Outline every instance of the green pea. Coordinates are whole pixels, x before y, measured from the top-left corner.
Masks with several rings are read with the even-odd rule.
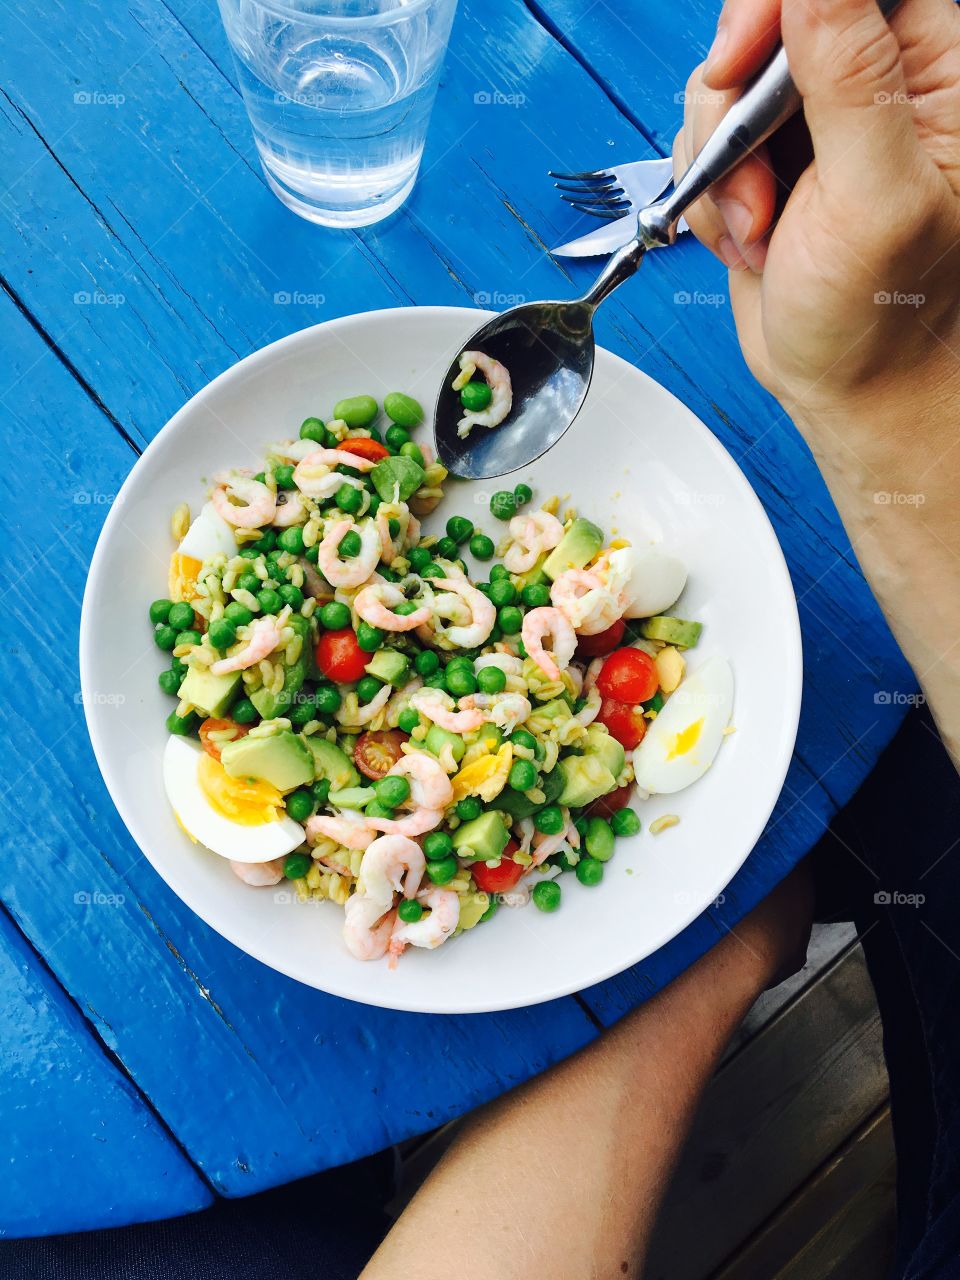
[[[324,628],[331,630],[341,630],[349,627],[351,619],[350,609],[346,604],[336,601],[330,601],[322,606],[319,612],[319,619]]]
[[[584,816],[579,816],[574,820],[574,825],[582,840],[585,838],[589,821]]]
[[[476,588],[483,594],[489,598],[491,588],[492,584],[488,582],[476,582]]]
[[[244,625],[248,625],[252,620],[253,614],[247,607],[235,601],[232,601],[226,605],[224,612],[224,617],[230,620],[237,627]]]
[[[160,649],[165,651],[169,651],[176,647],[178,634],[175,628],[166,624],[160,624],[155,628],[154,635],[155,642]]]
[[[439,558],[450,560],[456,559],[458,552],[457,544],[450,538],[445,536],[440,538],[434,549],[436,555]]]
[[[385,638],[384,631],[361,620],[358,625],[356,634],[359,647],[366,652],[374,652],[381,647]]]
[[[630,836],[638,834],[641,829],[641,822],[635,811],[631,808],[624,808],[614,813],[609,820],[611,828],[615,836]]]
[[[496,491],[490,499],[490,509],[493,516],[498,519],[504,521],[510,520],[516,512],[516,500],[514,494],[508,491]]]
[[[361,703],[366,703],[372,700],[377,694],[383,686],[381,681],[373,676],[365,675],[357,682],[356,689],[357,697]]]
[[[599,862],[609,861],[614,852],[615,839],[609,823],[601,817],[595,817],[588,820],[585,845],[588,854]]]
[[[500,609],[498,615],[498,623],[504,634],[513,635],[520,631],[522,624],[522,614],[519,608],[511,605]]]
[[[284,583],[277,589],[284,604],[289,606],[294,612],[299,611],[304,602],[304,595],[301,589],[289,583]]]
[[[563,813],[560,807],[556,805],[548,805],[539,811],[534,817],[534,824],[538,831],[547,835],[555,835],[564,830],[566,823]]]
[[[308,417],[302,422],[299,432],[300,439],[308,439],[316,442],[321,445],[324,444],[326,437],[325,425],[322,420],[316,417]]]
[[[286,710],[286,716],[294,727],[301,728],[315,718],[315,707],[308,701],[298,702]]]
[[[202,636],[200,632],[193,629],[190,629],[181,631],[177,634],[175,647],[186,645],[197,646],[201,644],[202,640]]]
[[[243,548],[238,552],[238,556],[246,560],[255,560],[259,558],[261,552],[252,545]]]
[[[537,782],[537,771],[535,767],[529,760],[519,759],[512,764],[508,777],[509,785],[519,791],[526,791],[534,787]]]
[[[300,853],[290,853],[284,861],[283,873],[286,878],[291,880],[300,879],[306,876],[312,865],[312,860],[308,855]]]
[[[278,536],[277,543],[280,549],[294,555],[299,555],[304,551],[303,531],[298,525],[284,529]]]
[[[531,896],[534,904],[538,909],[546,913],[551,913],[559,909],[561,898],[561,889],[559,884],[551,880],[538,882],[534,887]]]
[[[509,578],[499,578],[491,582],[489,596],[492,603],[498,608],[503,606],[516,604],[518,599],[518,592]]]
[[[149,608],[149,617],[152,624],[158,625],[167,623],[170,612],[173,606],[169,600],[165,599],[159,599],[152,602]]]
[[[480,533],[472,536],[469,542],[469,548],[473,556],[480,561],[487,561],[493,557],[495,550],[495,545],[492,539],[485,534]]]
[[[476,676],[477,685],[483,694],[494,694],[502,692],[505,688],[506,680],[506,675],[500,668],[494,666],[482,667]]]
[[[423,909],[422,904],[415,899],[403,899],[400,903],[397,909],[397,915],[401,922],[406,923],[415,923],[423,916]]]
[[[456,668],[452,669],[448,667],[446,671],[446,682],[448,691],[455,697],[467,696],[477,691],[477,680],[470,669]]]
[[[399,807],[410,797],[411,791],[410,784],[406,777],[389,775],[380,779],[374,784],[374,788],[377,800],[382,804],[391,809]]]
[[[388,518],[388,529],[391,539],[396,539],[400,531],[400,521],[393,517]]]
[[[465,383],[460,392],[461,405],[469,412],[479,412],[488,407],[492,399],[492,391],[489,385],[482,379]]]
[[[436,885],[443,885],[449,883],[457,873],[459,868],[457,860],[453,855],[438,861],[427,860],[426,869],[428,878]]]
[[[168,613],[167,623],[179,632],[192,628],[194,619],[194,609],[189,603],[179,602],[172,605]]]
[[[348,484],[342,484],[336,491],[334,498],[335,505],[346,514],[356,514],[360,509],[363,503],[363,491]]]
[[[374,493],[370,493],[367,511],[368,516],[373,517],[377,514],[382,501],[378,494]]]
[[[356,531],[351,529],[344,536],[341,540],[338,547],[338,552],[341,558],[352,558],[358,555],[362,547],[362,542],[360,536]]]
[[[521,483],[514,488],[514,497],[518,505],[524,505],[531,501],[533,494],[532,489],[527,484]]]
[[[436,688],[447,691],[446,675],[443,670],[439,670],[424,680],[425,687],[432,688]]]
[[[442,567],[435,563],[431,562],[419,571],[422,578],[437,578],[442,579],[446,577],[446,574]]]
[[[253,703],[247,698],[242,698],[235,703],[231,710],[231,716],[237,723],[243,725],[253,723],[258,717],[258,713]]]
[[[265,555],[274,550],[277,545],[277,536],[273,529],[264,529],[260,537],[256,542],[248,544],[248,549],[254,552],[255,555],[263,554]]]
[[[257,593],[257,600],[264,614],[273,614],[279,612],[283,605],[282,599],[277,591],[271,588],[264,588]]]
[[[327,803],[331,787],[330,779],[324,778],[320,778],[314,782],[311,788],[313,796],[318,808],[322,808]]]
[[[651,710],[658,713],[664,707],[664,700],[661,692],[658,690],[652,698],[642,704],[645,711]]]
[[[548,606],[551,599],[549,587],[545,584],[537,583],[525,586],[521,593],[522,603],[529,608],[534,608]]]
[[[462,653],[453,656],[449,659],[446,665],[446,670],[466,669],[472,673],[473,669],[473,659]]]
[[[432,861],[440,861],[449,856],[453,849],[451,837],[445,831],[433,831],[426,836],[423,842],[423,850],[426,858]]]
[[[511,733],[509,740],[513,744],[527,749],[531,751],[536,751],[537,745],[537,740],[529,731],[522,728],[518,728]]]
[[[399,392],[389,392],[384,399],[384,410],[394,423],[401,427],[412,428],[420,424],[424,418],[424,412],[419,402],[407,394]]]
[[[599,884],[603,878],[604,868],[603,863],[592,857],[587,856],[580,859],[576,865],[575,872],[578,881],[585,886],[594,886]]]
[[[402,446],[411,440],[410,433],[403,426],[392,425],[386,429],[385,438],[385,443],[393,452],[398,453]]]
[[[407,707],[398,715],[398,728],[405,733],[410,733],[420,725],[420,718],[418,713],[413,707]]]
[[[417,654],[414,660],[414,665],[418,674],[426,677],[434,674],[438,671],[440,664],[439,658],[437,654],[431,650],[423,650]]]
[[[414,601],[410,600],[406,600],[395,606],[393,612],[399,616],[408,616],[412,613],[416,612],[421,606]]]
[[[456,808],[457,816],[464,822],[472,820],[480,816],[482,809],[482,804],[478,797],[472,796],[466,796],[457,803]]]
[[[278,489],[287,490],[291,490],[296,487],[294,479],[294,467],[290,464],[280,464],[273,467],[273,473]]]
[[[400,455],[410,458],[421,467],[425,467],[425,461],[421,450],[417,444],[412,441],[409,441],[400,447]]]
[[[489,572],[489,576],[491,583],[498,580],[510,578],[509,572],[503,564],[498,563],[491,567]]]
[[[285,802],[287,814],[296,822],[303,823],[311,816],[314,810],[314,797],[308,789],[300,789],[287,796]]]
[[[260,580],[256,574],[252,572],[246,572],[239,575],[236,581],[236,587],[255,595],[260,590],[261,584]]]
[[[228,648],[235,642],[237,633],[235,624],[225,616],[210,624],[208,634],[212,645],[219,650],[224,650]]]
[[[305,558],[314,565],[318,564],[319,550],[319,546],[316,544],[306,549],[305,554]]]
[[[458,545],[467,542],[472,537],[474,530],[473,522],[463,516],[455,515],[446,520],[446,535]]]
[[[429,549],[421,546],[417,546],[410,549],[407,556],[412,570],[418,573],[425,567],[431,563],[432,557]]]
[[[490,919],[497,911],[499,907],[499,903],[494,895],[489,895],[489,900],[487,908],[480,917],[478,923],[482,923]]]
[[[166,720],[166,728],[171,734],[182,735],[187,735],[193,732],[197,725],[197,717],[192,713],[182,717],[177,715],[175,711],[170,713]]]
[[[379,410],[377,402],[371,395],[359,395],[339,400],[334,407],[334,417],[343,421],[351,428],[366,428],[375,420]]]
[[[176,672],[171,669],[165,669],[158,674],[158,683],[162,691],[166,694],[173,696],[177,695],[181,682]]]

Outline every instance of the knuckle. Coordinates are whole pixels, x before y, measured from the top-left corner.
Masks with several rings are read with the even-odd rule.
[[[877,15],[871,14],[857,20],[830,42],[825,73],[838,88],[860,98],[867,93],[871,99],[879,87],[895,85],[900,79],[900,46],[892,31]]]

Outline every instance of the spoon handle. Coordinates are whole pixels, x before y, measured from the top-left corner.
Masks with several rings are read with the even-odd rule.
[[[646,250],[672,244],[676,237],[677,223],[686,210],[795,113],[801,105],[801,99],[791,76],[783,46],[779,44],[770,59],[727,113],[669,194],[640,212],[637,237],[613,255],[598,279],[582,300],[595,307],[637,269]],[[897,7],[899,0],[878,0],[879,7],[886,17]]]

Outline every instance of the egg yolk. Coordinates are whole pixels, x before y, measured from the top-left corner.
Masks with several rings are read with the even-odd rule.
[[[704,722],[702,718],[692,723],[674,736],[671,746],[666,756],[667,760],[673,759],[679,756],[688,754],[696,745],[701,735]]]
[[[259,826],[276,820],[278,811],[282,804],[282,794],[270,784],[261,780],[231,777],[219,762],[204,753],[198,764],[198,781],[201,789],[214,811],[230,821],[246,826]]]
[[[169,597],[175,601],[189,601],[197,595],[196,586],[198,576],[202,567],[202,561],[175,551],[171,557],[168,579]]]

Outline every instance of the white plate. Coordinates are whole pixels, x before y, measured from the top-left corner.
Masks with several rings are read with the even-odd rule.
[[[380,311],[336,320],[289,336],[248,357],[216,379],[173,416],[134,467],[106,521],[93,559],[83,604],[80,651],[83,699],[91,739],[107,786],[131,835],[172,889],[208,924],[263,963],[326,992],[377,1005],[426,1012],[476,1012],[527,1005],[585,988],[636,963],[675,936],[723,891],[756,842],[778,797],[793,749],[801,694],[801,651],[796,605],[784,560],[771,526],[742,473],[708,430],[672,395],[620,358],[600,349],[588,402],[573,428],[551,452],[513,479],[531,482],[538,501],[558,492],[606,529],[641,544],[658,541],[689,564],[690,580],[676,612],[705,623],[700,646],[689,654],[690,667],[718,652],[732,661],[736,682],[733,733],[705,778],[683,793],[637,804],[645,831],[619,844],[600,887],[587,888],[565,875],[562,909],[546,916],[532,906],[510,909],[434,953],[408,950],[397,968],[352,960],[341,943],[342,910],[331,904],[299,904],[288,891],[246,888],[219,857],[192,844],[177,827],[163,791],[160,765],[171,702],[156,685],[163,658],[153,643],[147,613],[150,600],[166,595],[170,512],[185,499],[196,512],[204,498],[204,478],[226,466],[258,465],[265,444],[294,435],[306,415],[328,416],[334,402],[345,395],[406,390],[431,408],[442,370],[483,317],[475,309],[419,308]],[[450,483],[434,523],[461,511],[496,536],[504,529],[488,514],[488,495],[504,482]],[[653,838],[645,829],[654,817],[677,813],[681,824]]]

